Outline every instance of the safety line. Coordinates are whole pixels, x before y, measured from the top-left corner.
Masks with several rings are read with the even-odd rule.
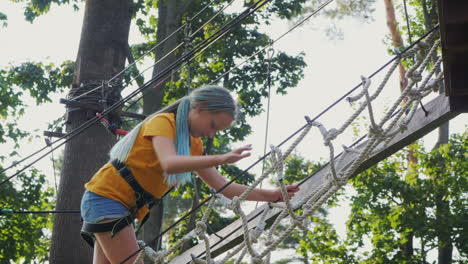
[[[1,215],[10,214],[65,214],[69,213],[73,214],[76,213],[80,213],[80,210],[55,210],[35,211],[26,211],[22,210],[4,209],[0,208],[0,217]]]
[[[177,33],[188,24],[184,24],[179,27],[179,28],[175,30],[168,36],[152,48],[139,57],[139,58],[132,63],[130,64],[121,71],[115,75],[110,79],[105,82],[109,83],[127,71],[138,62],[148,55],[149,53],[153,51],[161,45],[165,43],[166,41]],[[75,100],[82,97],[83,96],[102,88],[102,85],[99,86],[91,90],[70,99],[71,100]],[[191,20],[195,19],[198,16],[216,0],[212,0],[211,2],[206,5],[196,14],[191,18],[189,19]],[[132,81],[143,74],[147,69],[146,69],[129,81]],[[180,45],[175,48],[175,49],[171,50],[168,54],[166,54],[164,58],[173,52],[176,48],[180,47]],[[153,66],[157,64],[160,60],[159,61],[152,65]]]
[[[356,86],[316,116],[311,120],[307,118],[307,123],[314,122],[321,116],[333,107],[338,103],[349,96],[353,92],[362,85],[362,82]],[[237,176],[232,180],[219,189],[215,194],[219,193],[241,176],[243,175],[254,166],[271,154],[271,151],[265,155],[258,160]],[[437,29],[439,25],[437,25],[425,34],[414,43],[407,47],[402,53],[404,53],[413,47]],[[388,62],[372,73],[369,78],[373,77],[397,59],[398,59],[399,55],[397,55]],[[277,148],[281,147],[284,143],[300,132],[308,126],[308,124],[306,124],[278,145]],[[206,199],[197,207],[188,213],[189,214],[193,213],[192,211],[196,210],[210,200],[215,195],[212,195]],[[363,140],[367,135],[364,135],[359,139],[354,142],[350,147],[354,146]],[[301,185],[308,179],[314,176],[318,171],[317,171],[306,178],[299,183]],[[256,217],[262,213],[260,211],[256,216],[248,221],[252,220]],[[213,247],[217,244],[223,241],[219,241],[211,247]],[[341,156],[343,154],[341,153],[335,157]],[[322,168],[328,164],[328,161]],[[185,214],[182,218],[186,218]],[[234,230],[231,234],[235,232]],[[237,230],[242,227],[239,227]],[[398,113],[394,113],[395,115]]]
[[[232,29],[233,27],[237,25],[248,16],[271,0],[260,0],[248,8],[238,16],[222,27],[206,39],[201,42],[188,53],[177,60],[163,70],[141,87],[136,90],[106,109],[101,114],[104,116],[113,111],[135,96],[140,92],[150,87],[150,86],[175,68],[183,63],[195,58],[200,55],[202,51],[209,47],[213,43],[219,39]],[[99,117],[93,117],[66,135],[58,139],[50,144],[54,144],[57,142],[66,138],[60,145],[52,149],[53,151],[70,140],[75,136],[98,121],[99,121]],[[49,151],[20,170],[0,183],[1,185],[25,170],[50,153],[52,151]],[[16,163],[1,171],[1,173],[25,160],[26,158]],[[47,146],[33,153],[36,154],[49,147]],[[27,158],[29,158],[34,155],[30,154]]]
[[[23,158],[17,162],[15,162],[6,168],[2,169],[0,172],[0,174],[8,170],[13,167],[15,167],[25,161],[45,150],[45,149],[50,146],[48,145],[44,147]],[[185,24],[180,27],[174,32],[159,43],[153,48],[140,57],[137,61],[133,62],[135,63],[140,60],[150,52],[155,49],[160,45],[162,44],[169,38],[186,26]],[[162,58],[159,60],[154,64],[146,69],[136,77],[135,77],[130,81],[134,80],[144,72],[158,63],[165,58],[176,49],[173,49],[167,54]],[[83,96],[95,91],[100,88],[102,87],[102,85],[98,87],[97,87],[78,96],[71,99],[71,100],[75,100]],[[213,0],[208,4],[199,12],[194,16],[191,18],[192,20],[199,15],[209,6],[209,4],[213,3],[215,0]],[[129,70],[127,69],[133,65],[134,64],[130,65],[120,73],[116,74],[118,75],[127,70]],[[64,138],[65,137],[62,137],[53,142],[50,143],[53,144],[60,140]],[[108,82],[107,80],[108,83],[117,77],[118,76],[113,76]],[[232,4],[232,0],[227,6],[231,4]],[[5,182],[1,182],[0,185],[4,183]],[[226,5],[223,9],[223,11],[226,7]],[[219,14],[215,14],[216,17]],[[180,44],[179,46],[176,47],[180,47]]]

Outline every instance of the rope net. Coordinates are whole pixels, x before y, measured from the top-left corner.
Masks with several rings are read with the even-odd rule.
[[[432,32],[427,38],[398,56],[388,70],[385,76],[373,93],[368,90],[371,84],[370,78],[362,77],[362,91],[358,94],[347,99],[351,102],[359,102],[358,107],[340,127],[328,129],[321,123],[309,120],[301,133],[284,153],[277,147],[271,145],[271,153],[270,157],[272,166],[266,170],[262,174],[245,192],[231,200],[219,194],[209,201],[203,217],[196,223],[196,228],[186,235],[175,245],[169,249],[156,252],[141,241],[140,245],[142,249],[134,263],[139,263],[145,256],[155,263],[162,263],[169,262],[172,254],[186,242],[194,238],[198,239],[199,243],[204,243],[205,251],[204,257],[197,257],[192,255],[191,263],[202,264],[220,264],[235,259],[234,263],[241,263],[248,253],[253,264],[270,263],[271,253],[296,227],[307,231],[310,224],[309,217],[353,176],[361,164],[372,154],[384,149],[396,135],[406,130],[408,123],[412,120],[421,100],[432,92],[443,79],[443,72],[435,73],[441,64],[442,58],[437,54],[437,50],[440,45],[440,40],[435,40],[436,33]],[[324,179],[311,189],[307,190],[307,194],[303,198],[291,200],[288,196],[283,178],[283,162],[309,132],[312,127],[318,128],[323,137],[324,144],[329,150],[329,170]],[[243,242],[239,244],[228,252],[220,259],[215,260],[211,255],[210,241],[207,232],[207,220],[216,200],[240,216],[243,232]],[[249,229],[249,221],[241,205],[251,191],[270,175],[274,174],[283,194],[284,202],[278,203],[270,203],[264,207],[255,226]],[[376,120],[372,103],[380,94],[394,71],[404,58],[409,58],[416,57],[414,65],[407,71],[408,85],[384,113],[380,121]],[[335,157],[334,140],[344,132],[367,108],[370,125],[368,129],[367,141],[358,147],[344,147],[340,157]],[[283,219],[289,219],[290,223],[285,230],[278,230],[278,226]],[[267,216],[274,213],[278,215],[271,226],[267,228]],[[265,241],[264,247],[254,246],[261,239]],[[296,213],[297,209],[301,209],[300,213]]]

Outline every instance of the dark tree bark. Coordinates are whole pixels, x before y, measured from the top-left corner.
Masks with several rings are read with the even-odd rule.
[[[126,52],[132,9],[132,0],[86,0],[84,18],[79,49],[76,61],[76,66],[73,85],[68,95],[72,98],[84,93],[108,80],[122,70],[125,66]],[[65,144],[64,160],[58,193],[56,210],[76,210],[80,208],[81,197],[84,191],[84,185],[102,165],[108,161],[108,152],[116,139],[100,123],[93,125]],[[79,263],[92,263],[92,250],[80,237],[81,222],[79,215],[65,214],[55,216],[50,253],[50,263],[68,264]],[[91,104],[104,104],[103,99],[108,99],[107,105],[111,105],[115,101],[119,99],[121,87],[119,81],[110,86],[103,88],[77,100]],[[72,131],[95,115],[95,112],[83,109],[67,108],[67,132]],[[119,119],[115,116],[110,117],[114,122]]]
[[[387,25],[391,35],[393,48],[400,49],[404,47],[403,39],[399,31],[394,8],[392,0],[384,0],[386,11]],[[400,251],[404,259],[410,262],[413,256],[414,252],[413,246],[413,242],[414,232],[404,233],[400,234],[402,240],[407,241],[400,245]],[[403,64],[401,62],[399,65],[400,93],[406,88],[408,84],[408,80],[406,77],[406,70]],[[408,167],[411,171],[416,165],[418,161],[410,147],[406,154],[408,161]],[[411,203],[411,201],[405,201],[406,204]],[[406,102],[406,97],[402,103],[405,104]]]
[[[153,69],[153,76],[156,76],[174,62],[182,55],[183,47],[171,53],[171,51],[182,41],[183,31],[168,37],[182,25],[182,18],[188,6],[194,0],[176,0],[170,1],[166,0],[158,1],[158,21],[156,37],[158,47],[155,51],[156,54],[155,61],[161,60]],[[163,202],[161,204],[152,208],[150,212],[150,217],[142,228],[138,238],[146,242],[151,241],[159,235],[162,230],[164,207]],[[150,88],[144,92],[143,99],[143,113],[148,115],[160,109],[163,105],[164,96],[166,89],[166,85],[162,84],[156,88]],[[156,250],[161,249],[161,237],[149,246]],[[178,74],[174,72],[172,78],[173,82],[178,79]]]
[[[436,230],[438,242],[438,264],[448,264],[452,263],[453,245],[451,234],[453,228],[448,220],[451,216],[450,206],[449,202],[445,200],[444,195],[445,190],[439,190],[435,197],[436,209],[436,220],[439,224],[439,230]],[[421,0],[421,4],[423,8],[423,13],[425,21],[425,26],[427,30],[430,30],[434,25],[438,18],[437,9],[437,4],[435,0],[431,0],[430,3],[431,8],[429,8],[429,4],[427,0]],[[442,144],[447,144],[449,140],[449,122],[447,122],[438,127],[438,138],[434,148],[435,149],[439,148]],[[441,94],[445,93],[442,81],[439,85],[439,93]],[[436,73],[440,72],[440,68],[438,68]]]
[[[183,30],[169,37],[174,32],[182,25],[182,18],[188,6],[193,0],[174,0],[170,1],[166,0],[158,1],[158,21],[156,37],[158,48],[155,49],[156,57],[155,62],[160,61],[153,69],[153,76],[158,75],[161,71],[165,69],[180,57],[183,51],[183,47],[182,47],[171,53],[171,51],[181,43],[183,36]],[[163,100],[166,89],[166,85],[161,85],[155,89],[151,88],[144,92],[143,101],[143,110],[144,114],[148,114],[153,113],[162,107]],[[179,75],[174,71],[172,79],[177,80]],[[161,42],[166,39],[166,41]]]

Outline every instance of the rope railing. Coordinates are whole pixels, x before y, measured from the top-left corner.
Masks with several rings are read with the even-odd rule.
[[[418,106],[422,99],[432,92],[433,88],[443,78],[441,73],[434,77],[435,69],[442,63],[440,58],[432,66],[432,70],[427,71],[430,59],[435,55],[440,44],[440,40],[436,40],[428,51],[428,45],[424,43],[415,46],[399,56],[394,62],[374,93],[369,92],[371,82],[369,78],[362,78],[362,90],[358,95],[350,97],[350,101],[359,101],[360,105],[338,129],[333,128],[327,130],[324,125],[316,121],[309,121],[300,135],[283,154],[279,148],[272,146],[270,158],[272,165],[250,186],[240,195],[230,200],[218,193],[217,198],[236,214],[240,216],[242,226],[244,241],[225,255],[223,259],[216,261],[211,256],[210,242],[206,234],[206,222],[213,205],[211,200],[203,217],[198,223],[194,231],[186,236],[187,240],[196,237],[206,246],[205,256],[192,256],[191,263],[201,263],[205,264],[218,263],[224,263],[237,256],[236,263],[241,263],[242,259],[249,255],[253,264],[270,263],[271,253],[296,227],[306,230],[309,224],[309,217],[347,182],[366,158],[386,145],[397,134],[403,132],[411,121]],[[329,171],[324,181],[303,198],[296,201],[289,200],[283,178],[283,162],[306,135],[312,127],[317,127],[323,136],[324,145],[328,147],[330,156]],[[265,207],[255,228],[249,228],[249,221],[241,205],[250,192],[272,173],[276,174],[277,182],[280,186],[284,197],[284,202]],[[395,69],[402,59],[417,53],[426,55],[424,57],[419,56],[407,74],[409,81],[408,85],[385,113],[380,122],[376,120],[372,103],[381,93]],[[359,148],[345,148],[340,158],[335,161],[335,153],[333,141],[343,133],[355,119],[367,110],[370,117],[370,125],[368,129],[368,139],[365,144]],[[183,243],[178,243],[174,247],[157,253],[145,246],[143,251],[155,263],[161,263]],[[261,250],[254,246],[265,233],[266,217],[273,208],[281,211],[265,235],[265,248]],[[290,223],[284,231],[278,231],[279,223],[286,218],[290,218]],[[355,155],[352,161],[345,164],[339,164],[351,154]],[[427,39],[428,43],[432,41],[436,34],[432,33]],[[295,213],[301,207],[301,213]],[[397,110],[398,106],[402,108]]]
[[[150,80],[124,98],[115,103],[101,112],[101,115],[104,116],[117,109],[141,92],[147,89],[159,81],[168,76],[166,75],[176,69],[180,69],[186,62],[194,59],[200,55],[203,51],[224,36],[237,25],[242,22],[245,18],[249,16],[271,0],[259,0],[247,8],[240,14],[217,30],[211,35],[177,60],[169,65]],[[1,185],[10,180],[49,154],[54,150],[58,148],[100,120],[100,117],[93,117],[82,124],[66,135],[50,143],[53,144],[58,144],[49,151],[48,151],[37,158],[12,175],[3,180],[0,184]],[[2,173],[18,165],[28,159],[44,151],[44,150],[50,146],[46,146],[19,161],[0,171]]]

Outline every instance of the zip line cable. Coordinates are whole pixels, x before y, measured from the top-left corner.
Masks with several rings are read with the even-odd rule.
[[[230,21],[200,43],[189,52],[164,69],[154,77],[141,87],[137,89],[126,97],[120,100],[111,106],[102,111],[101,115],[104,116],[121,106],[142,91],[148,88],[175,68],[188,61],[200,55],[204,50],[231,30],[235,26],[244,20],[248,16],[257,10],[271,0],[260,0],[249,7],[243,12],[235,18]],[[96,123],[100,120],[100,117],[95,116],[84,123],[66,135],[58,139],[50,144],[54,144],[62,139],[67,138],[61,144],[53,149],[54,150],[63,145],[85,129]],[[1,185],[25,170],[50,153],[50,150],[43,155],[0,183]],[[48,147],[49,146],[46,146],[34,153],[35,155]],[[1,173],[14,166],[13,165],[0,172]],[[29,158],[34,155],[31,154],[27,157]],[[14,164],[16,165],[20,163],[19,162]]]
[[[154,47],[139,58],[133,63],[127,67],[119,73],[106,82],[108,83],[110,82],[126,71],[137,62],[139,61],[148,54],[162,44],[179,31],[187,25],[184,24],[159,43]],[[50,146],[45,146],[36,151],[16,162],[15,162],[6,168],[0,170],[0,174],[3,173],[11,168],[15,167],[18,165],[34,156],[48,148]],[[181,43],[177,47],[172,50],[162,58],[136,76],[130,80],[133,81],[138,77],[142,75],[142,73],[149,69],[167,57],[170,53],[174,52],[177,48],[181,46]],[[93,89],[71,99],[69,100],[75,100],[81,97],[97,90],[104,86],[101,85]],[[204,6],[204,8],[191,18],[192,20],[201,14],[209,5],[215,1],[214,0]],[[62,137],[51,143],[53,144],[66,137]],[[232,0],[227,6],[223,7],[222,11],[228,6],[232,4]],[[216,15],[215,16],[219,15],[219,11]],[[205,23],[203,26],[207,25]],[[4,183],[2,182],[0,185]]]
[[[236,0],[231,0],[231,2],[230,2],[221,9],[217,11],[218,12],[214,15],[206,22],[196,30],[189,36],[190,39],[194,37],[196,33],[197,33],[202,29],[210,22],[219,15]],[[144,95],[144,93],[142,93],[142,95],[128,106],[126,106],[126,110],[130,108],[140,100]],[[148,70],[148,69],[153,67],[161,61],[160,59],[159,61],[154,64],[150,66],[146,69],[144,71]],[[181,43],[176,47],[178,48],[183,45]],[[174,49],[170,51],[171,54],[174,50]],[[191,19],[187,21],[190,21],[194,19]],[[180,70],[180,68],[176,70]]]
[[[157,78],[153,78],[153,79],[141,88],[137,90],[143,90],[150,86],[147,84],[151,84]],[[279,145],[277,146],[280,146],[286,141],[296,134],[305,127],[305,126],[299,130],[291,136],[286,140],[284,141]],[[325,112],[329,110],[333,105],[329,107],[324,111],[317,116],[314,120],[318,118],[320,116]],[[221,189],[216,192],[217,193],[221,192],[228,185],[234,181],[231,181],[231,182],[222,187]],[[438,28],[438,25],[431,30],[431,31],[421,38],[421,39],[431,32]],[[347,93],[348,95],[353,91],[358,88],[361,84],[360,84],[349,92]],[[215,41],[221,37],[228,32],[225,32],[222,34],[213,41]],[[386,67],[389,63],[395,60],[395,58],[388,63],[382,67],[382,68]],[[109,108],[105,110],[110,110],[105,113],[106,114],[110,111],[112,107],[109,107]],[[346,95],[344,96],[336,102],[336,103],[342,100]],[[379,70],[378,71],[371,75],[371,77],[375,75]],[[408,49],[414,45],[414,43],[407,48]],[[203,50],[207,48],[207,45],[206,47],[202,48],[202,50]],[[261,158],[264,159],[268,154]],[[197,53],[195,52],[197,51],[193,52],[191,53],[193,54]],[[258,163],[259,162],[255,163],[254,164],[254,165]],[[250,169],[252,166],[249,167],[249,168]],[[124,101],[125,103],[125,100],[121,100]],[[196,210],[197,208],[193,209]],[[212,43],[211,41],[210,44]],[[205,202],[207,201],[206,199]]]
[[[150,50],[143,55],[136,61],[134,62],[119,73],[106,82],[109,83],[120,75],[126,71],[131,67],[137,62],[139,61],[152,51],[161,45],[167,40],[178,32],[183,28],[185,29],[187,26],[187,24],[184,24],[177,29],[162,41]],[[154,68],[154,66],[158,64],[174,52],[185,44],[182,42],[175,46],[171,51],[167,52],[164,56],[157,61],[140,72],[138,75],[131,78],[130,82],[134,80],[143,75],[143,73],[150,69]],[[214,19],[223,11],[236,0],[233,0],[221,9],[206,22],[196,30],[194,34],[189,37],[192,37],[210,22]],[[104,86],[102,85],[94,88],[84,93],[69,100],[75,100],[85,95],[89,94],[102,88]],[[191,21],[198,16],[202,12],[200,11],[193,17],[188,19],[188,21]],[[204,7],[202,11],[206,9],[213,1]]]
[[[412,41],[412,36],[410,24],[409,17],[408,13],[406,0],[403,0],[404,5],[405,17],[406,18],[407,28],[409,40],[410,44]]]
[[[307,122],[313,122],[320,117],[320,116],[346,97],[352,92],[362,85],[361,83],[355,87],[343,96],[336,101],[330,106],[320,113],[312,120],[308,119]],[[213,197],[213,195],[206,199],[198,206],[185,215],[170,227],[163,232],[157,237],[155,239],[159,238],[161,236],[176,225],[188,215],[192,213]],[[230,182],[217,191],[216,191],[215,195],[219,193],[231,183],[246,172],[252,167],[266,157],[269,153],[263,157]],[[418,43],[429,34],[431,33],[440,26],[437,25],[427,33],[416,42],[407,47],[403,53]],[[384,68],[387,66],[397,58],[400,57],[397,55],[391,60],[376,71],[370,75],[370,78],[374,76]],[[303,127],[287,139],[278,145],[279,147],[296,134],[305,128]],[[357,141],[353,143],[353,146],[362,140],[365,136],[363,136]],[[142,249],[136,252],[132,255],[127,258],[124,262],[133,256]],[[315,174],[311,174],[308,178],[312,177]],[[299,183],[301,184],[306,181],[304,180]],[[40,212],[48,212],[46,211],[37,211]],[[170,189],[164,196],[170,191]],[[340,153],[337,157],[342,154]],[[53,211],[48,211],[51,212]]]
[[[211,84],[217,83],[220,79],[224,77],[228,74],[242,65],[257,55],[273,45],[285,36],[295,29],[301,25],[307,20],[319,12],[328,5],[335,0],[328,0],[328,1],[324,3],[313,12],[301,20],[300,22],[296,24],[284,33],[268,44],[241,62],[231,69],[227,71],[220,76],[214,81]]]
[[[268,140],[269,124],[270,114],[271,92],[271,63],[273,59],[274,54],[274,50],[272,45],[270,42],[270,45],[267,64],[267,82],[266,84],[268,92],[267,102],[266,119],[265,130],[263,154],[264,156],[266,153],[267,146]],[[266,163],[264,160],[262,163],[261,174],[263,175],[265,169]],[[255,208],[257,208],[259,201],[257,201],[255,205]],[[260,183],[259,188],[261,188],[263,183],[264,182]]]
[[[336,102],[334,103],[337,103],[342,100],[348,95],[360,86],[362,84],[360,84],[350,91]],[[393,61],[395,58],[389,62],[371,75],[371,77],[378,73],[380,71]],[[304,127],[300,129],[295,133],[288,138],[279,145],[277,146],[280,146],[285,142],[287,141],[301,131],[305,126]],[[263,160],[264,158],[270,154],[271,153],[269,153],[265,155],[256,163],[255,163],[246,170],[247,171],[252,167],[256,165],[259,161]],[[332,105],[326,109],[315,118],[316,119],[322,115],[324,113],[333,107],[333,105]],[[439,27],[437,26],[436,26],[429,32],[424,36],[421,39],[425,37],[425,36],[433,31]],[[414,43],[408,48],[408,49],[414,45]],[[221,189],[220,189],[219,192],[223,190]],[[230,183],[226,184],[229,185]],[[420,41],[419,39],[418,42]]]
[[[320,116],[326,112],[335,104],[339,102],[348,97],[348,95],[362,85],[362,84],[358,85],[345,95],[338,99],[335,103],[324,110],[313,119],[311,120],[306,117],[308,123],[316,121]],[[415,43],[413,43],[401,53],[404,53],[413,47],[423,39],[425,38],[439,27],[439,25],[437,25],[429,31],[422,37],[418,39]],[[213,248],[224,241],[228,237],[235,233],[240,229],[244,227],[240,226],[230,231],[230,233],[224,236],[224,238],[209,246]],[[300,186],[313,176],[330,163],[330,161],[320,167],[318,170],[299,182],[297,185]],[[387,63],[370,75],[369,79],[374,76],[387,66],[393,61],[399,57],[395,56],[389,63]],[[367,137],[367,133],[357,140],[350,145],[349,148],[353,147],[360,143],[361,141]],[[262,210],[248,220],[249,223],[263,213],[263,211]],[[334,159],[338,158],[344,153],[342,152],[335,156],[334,155]],[[205,251],[196,256],[199,258],[203,256],[206,251]],[[393,113],[392,117],[398,114],[401,110],[401,109]],[[261,158],[257,163],[268,156],[270,153]],[[295,133],[296,134],[303,129],[307,126],[304,126]],[[277,147],[280,147],[284,142],[283,142]],[[227,185],[231,183],[225,184]]]
[[[347,93],[317,115],[313,120],[317,119],[326,112],[339,102],[343,100],[345,98],[355,90],[363,84],[361,83],[352,89]],[[251,168],[257,164],[265,158],[270,154],[270,152],[266,154],[256,162],[250,166],[242,173],[233,180],[225,185],[225,186],[216,192],[218,193],[220,192],[226,187],[239,177],[247,172]],[[426,36],[434,31],[439,28],[439,25],[436,25],[436,26],[419,39],[414,43],[413,43],[402,52],[404,52],[412,47],[426,37]],[[371,74],[369,78],[371,78],[377,74],[379,72],[386,67],[398,57],[396,55],[394,58],[378,69],[378,70]],[[294,133],[289,137],[278,145],[278,147],[282,146],[283,144],[298,133],[306,127],[304,126]],[[201,203],[199,207],[209,200],[211,198],[209,198],[203,202]],[[198,209],[198,207],[193,210],[193,211]],[[191,215],[192,212],[187,213]],[[185,216],[181,218],[184,220]],[[361,139],[359,141],[363,139],[361,137]],[[170,189],[168,192],[171,191]],[[162,235],[164,234],[159,234]]]
[[[136,61],[129,65],[123,70],[107,81],[108,83],[115,79],[120,75],[126,71],[135,64],[142,59],[151,52],[164,43],[175,34],[179,31],[186,26],[186,23],[177,29],[159,43],[154,47],[141,56]],[[0,174],[1,174],[10,169],[20,164],[34,156],[43,151],[49,147],[49,144],[32,153],[18,161],[5,168],[0,170]],[[182,45],[178,45],[175,49],[172,50],[162,58],[151,66],[146,69],[141,73],[135,77],[130,80],[131,81],[135,80],[137,77],[141,76],[143,72],[144,72],[158,63],[165,58],[177,48]],[[91,93],[104,87],[101,85],[93,89],[70,99],[71,100],[75,100],[81,97]],[[209,3],[201,10],[195,15],[190,19],[193,20],[203,12],[211,4],[216,0],[214,0]],[[63,139],[65,137],[62,137],[51,143],[51,144],[55,144],[59,140]],[[232,4],[232,0],[229,4]],[[4,183],[2,182],[0,185]]]
[[[0,208],[0,217],[1,215],[12,214],[52,214],[50,213],[57,214],[66,214],[70,213],[71,214],[80,213],[80,210],[56,210],[36,211],[21,211],[17,210],[7,209]]]
[[[196,211],[207,202],[216,195],[222,192],[226,188],[240,177],[247,173],[251,168],[255,166],[262,161],[272,153],[270,151],[259,159],[238,175],[215,192],[210,196],[205,199],[197,206],[184,215],[170,226],[163,231],[157,236],[138,250],[128,257],[119,263],[123,264],[132,257],[139,253],[145,247],[150,244],[176,226],[189,215],[190,215]],[[312,119],[307,118],[307,123],[292,134],[275,147],[279,148],[280,147],[307,127],[309,122],[314,122],[325,113],[335,106],[337,104],[349,96],[353,92],[362,86],[362,82],[361,82],[329,106],[322,111]],[[440,27],[437,25],[421,37],[415,42],[410,45],[401,52],[404,53],[413,47],[437,29]],[[397,55],[390,60],[374,72],[368,77],[369,79],[373,77],[393,62],[401,56]],[[360,138],[357,142],[361,141],[365,136]]]
[[[168,40],[170,38],[180,31],[180,30],[186,26],[186,24],[182,25],[171,33],[170,35],[165,38],[151,49],[147,51],[136,60],[132,63],[130,64],[121,71],[115,75],[107,81],[105,82],[109,83],[127,71],[138,62],[148,55],[149,53],[153,51]],[[213,0],[207,4],[196,14],[192,17],[189,19],[191,20],[195,19],[197,17],[212,4],[215,0]],[[75,100],[81,97],[97,90],[103,87],[102,85],[99,86],[91,90],[70,99],[71,100]],[[131,81],[142,74],[141,72],[140,74],[135,77]],[[171,53],[174,51],[172,49]],[[175,47],[178,48],[179,46]],[[147,70],[146,68],[145,71]]]

